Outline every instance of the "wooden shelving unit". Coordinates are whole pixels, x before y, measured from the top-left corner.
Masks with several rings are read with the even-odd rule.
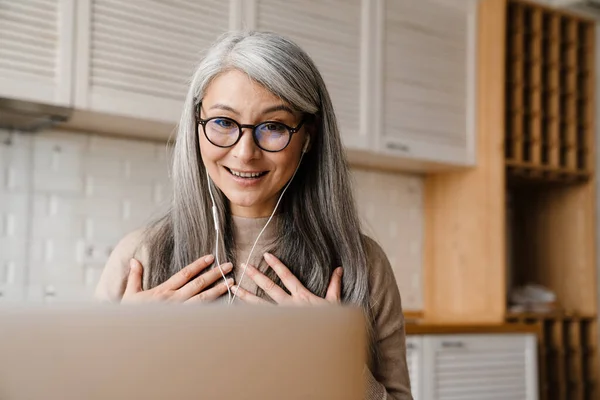
[[[425,183],[424,311],[422,323],[440,326],[461,326],[462,330],[477,325],[533,325],[538,333],[540,350],[540,393],[543,400],[599,399],[599,393],[596,254],[596,186],[594,124],[595,81],[594,72],[595,27],[593,21],[523,0],[480,0],[478,4],[477,67],[477,165],[473,168],[427,175]],[[546,314],[510,314],[507,293],[513,288],[530,283],[542,285],[556,294],[555,310]]]
[[[594,25],[593,21],[528,2],[512,0],[508,2],[506,36],[506,134],[505,147],[506,163],[510,178],[550,181],[579,181],[588,179],[593,173],[593,123]]]
[[[552,400],[556,399],[575,400],[598,399],[600,395],[597,378],[598,374],[597,351],[597,324],[595,318],[557,313],[545,314],[511,314],[507,315],[507,321],[518,326],[531,325],[538,333],[539,377],[540,400]]]
[[[556,310],[546,314],[507,314],[507,322],[532,324],[539,328],[539,363],[541,400],[590,400],[600,398],[598,360],[596,253],[596,214],[594,141],[594,21],[522,0],[508,0],[506,14],[506,36],[505,151],[507,214],[507,242],[509,253],[507,258],[508,286],[514,287],[531,283],[540,284],[554,292],[557,297]]]

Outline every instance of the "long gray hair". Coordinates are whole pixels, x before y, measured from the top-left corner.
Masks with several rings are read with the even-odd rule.
[[[299,111],[313,116],[316,132],[311,141],[312,148],[305,156],[292,183],[282,200],[277,220],[277,238],[271,250],[311,292],[324,298],[334,268],[343,265],[342,302],[362,306],[366,312],[368,331],[372,339],[373,323],[371,313],[365,239],[360,232],[360,224],[353,197],[348,167],[331,100],[322,77],[310,57],[292,41],[273,33],[251,32],[229,32],[220,37],[209,50],[193,76],[178,129],[173,165],[174,198],[170,211],[151,228],[146,243],[150,251],[149,285],[153,287],[163,282],[179,270],[203,255],[214,252],[215,236],[206,170],[201,158],[194,111],[212,80],[224,71],[235,69],[243,72]],[[227,198],[211,183],[221,224],[219,241],[224,244],[218,258],[236,263],[233,229]],[[279,280],[270,269],[270,277],[281,285]],[[372,342],[371,355],[375,355]]]

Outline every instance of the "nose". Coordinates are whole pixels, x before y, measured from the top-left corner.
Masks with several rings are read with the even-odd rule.
[[[232,149],[232,155],[236,158],[243,162],[248,162],[259,157],[261,153],[261,151],[254,141],[251,128],[243,128],[243,133],[240,139],[236,145]]]

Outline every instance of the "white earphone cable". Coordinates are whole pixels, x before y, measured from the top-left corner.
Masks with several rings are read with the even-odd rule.
[[[228,296],[228,301],[232,303],[232,293],[228,284],[227,283],[227,279],[225,274],[221,267],[221,264],[219,258],[219,246],[220,226],[214,197],[211,188],[211,183],[209,175],[206,169],[207,178],[207,182],[212,203],[212,208],[213,220],[215,227],[215,234],[216,238],[215,243],[215,257],[217,264],[219,270],[226,286],[227,286]]]
[[[298,170],[304,155],[306,151],[302,151],[300,159],[294,173],[286,185],[281,194],[269,218],[257,237],[255,241],[247,258],[242,274],[238,283],[237,284],[238,287],[241,287],[245,274],[253,252],[261,236],[266,229],[269,224],[274,216],[277,209],[281,201],[283,196],[290,185],[296,174]],[[237,290],[236,290],[230,302],[231,305],[235,301],[237,294]]]
[[[215,200],[212,192],[210,176],[207,169],[206,171],[208,188],[212,203],[212,208],[213,220],[215,227],[216,238],[215,249],[215,256],[218,268],[224,281],[227,286],[229,304],[233,304],[237,295],[237,291],[232,295],[231,289],[227,283],[227,279],[220,265],[219,254],[219,237],[220,227]],[[274,216],[283,196],[293,180],[300,166],[305,153],[306,153],[310,139],[307,139],[303,148],[300,159],[292,176],[284,188],[278,199],[278,200],[269,218],[257,237],[253,245],[249,254],[237,286],[240,287],[246,272],[248,264],[259,240]]]

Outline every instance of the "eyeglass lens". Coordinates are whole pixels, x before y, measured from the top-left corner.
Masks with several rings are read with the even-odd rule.
[[[239,124],[235,121],[231,119],[223,117],[209,119],[204,125],[205,133],[210,142],[218,146],[224,147],[228,147],[235,144],[242,132]],[[279,151],[286,147],[289,141],[290,134],[289,130],[284,124],[276,122],[266,122],[259,125],[255,128],[253,133],[256,141],[261,148],[270,151]]]

